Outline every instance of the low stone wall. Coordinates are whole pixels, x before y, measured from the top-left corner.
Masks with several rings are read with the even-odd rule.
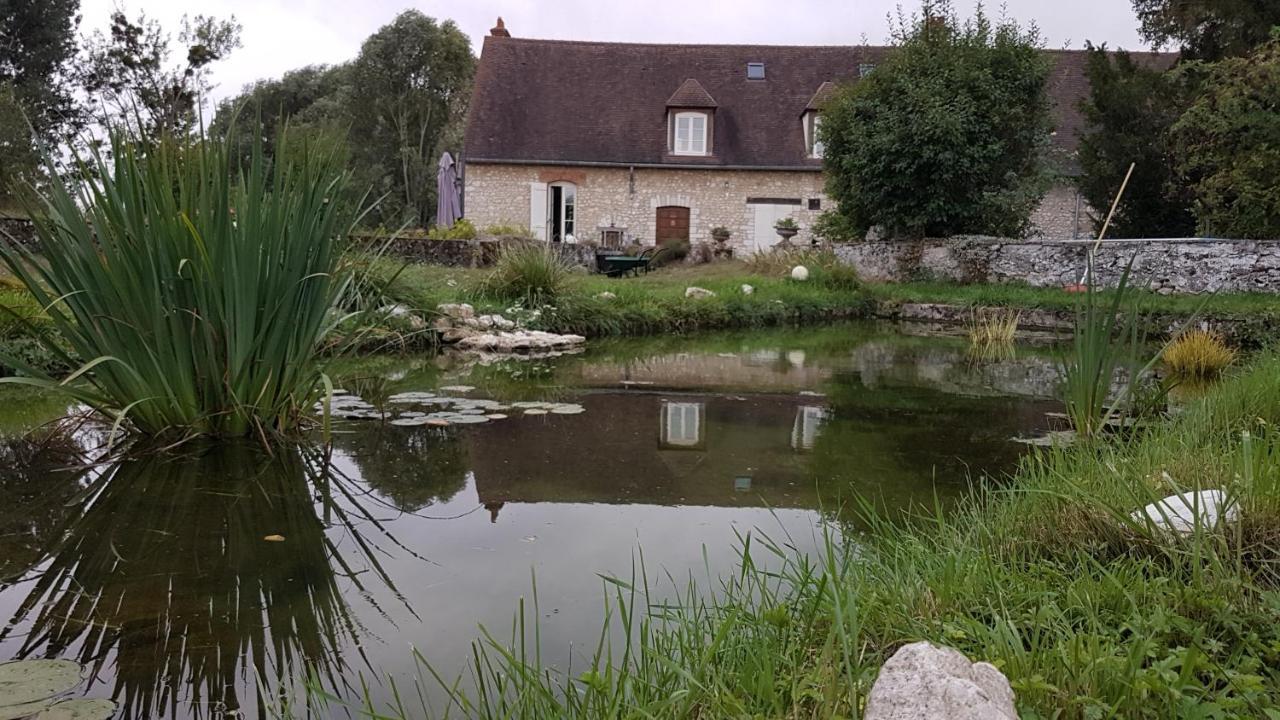
[[[473,240],[438,240],[410,237],[395,238],[388,243],[386,239],[370,236],[362,236],[355,239],[370,249],[381,249],[385,243],[387,255],[417,262],[452,267],[476,268],[493,266],[496,262],[503,244],[510,242],[530,242],[519,238],[493,238]],[[595,271],[596,266],[594,247],[582,245],[552,244],[552,246],[573,264]]]
[[[25,218],[13,217],[0,215],[0,237],[7,241],[12,240],[24,245],[34,248],[37,244],[33,222]]]
[[[1093,241],[1010,240],[986,238],[958,238],[945,240],[856,242],[837,245],[835,253],[867,279],[897,282],[920,280],[943,280],[967,283],[1021,282],[1034,286],[1059,287],[1079,283],[1085,271],[1087,253]],[[1098,283],[1114,285],[1129,260],[1134,257],[1132,283],[1162,293],[1243,292],[1280,292],[1280,241],[1175,239],[1167,240],[1105,240],[1097,253],[1094,270]]]

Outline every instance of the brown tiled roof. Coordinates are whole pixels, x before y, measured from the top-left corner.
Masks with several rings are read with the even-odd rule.
[[[466,155],[469,162],[502,161],[636,165],[674,165],[788,168],[816,168],[821,162],[808,158],[799,116],[823,97],[825,83],[857,82],[860,65],[882,63],[893,48],[868,46],[669,45],[543,40],[487,36],[484,42],[468,117]],[[716,104],[714,157],[692,159],[667,155],[666,112],[668,101],[684,95],[690,79]],[[1088,92],[1085,51],[1046,51],[1054,61],[1048,87],[1057,128],[1053,142],[1059,149],[1074,153],[1084,124],[1078,105]],[[1135,62],[1170,65],[1172,54],[1134,53]],[[746,65],[762,61],[766,67],[765,80],[747,80]]]
[[[718,108],[716,101],[696,79],[689,78],[673,93],[666,103],[666,107],[687,108]]]

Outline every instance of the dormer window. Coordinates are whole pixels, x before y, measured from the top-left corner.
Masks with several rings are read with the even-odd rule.
[[[824,154],[824,145],[821,139],[820,134],[821,122],[822,118],[819,112],[815,111],[807,111],[804,116],[804,126],[806,141],[809,157],[817,159],[821,159]]]
[[[673,114],[674,132],[673,154],[680,155],[707,155],[707,114],[702,112],[678,112]]]
[[[668,116],[668,152],[673,155],[692,156],[711,156],[713,141],[713,119],[717,103],[697,79],[688,78],[667,101]]]

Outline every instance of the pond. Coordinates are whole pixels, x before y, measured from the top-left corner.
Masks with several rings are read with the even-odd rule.
[[[92,674],[85,694],[116,699],[125,718],[255,716],[262,714],[259,686],[293,690],[312,666],[319,684],[344,697],[357,697],[362,681],[377,701],[390,700],[389,676],[408,688],[419,673],[414,650],[449,680],[462,671],[482,625],[499,638],[509,637],[518,603],[537,587],[537,618],[544,661],[579,664],[596,648],[606,588],[601,575],[632,579],[641,567],[666,589],[733,569],[743,535],[759,532],[804,553],[817,552],[823,532],[857,533],[858,515],[848,509],[859,497],[890,511],[952,503],[982,477],[1005,480],[1027,447],[1011,440],[1049,428],[1055,372],[1051,356],[1031,348],[999,361],[973,361],[963,340],[912,336],[874,324],[596,343],[582,354],[535,360],[451,355],[370,359],[332,368],[343,389],[342,414],[371,417],[336,420],[333,451],[189,446],[172,455],[151,455],[85,467],[75,453],[93,441],[92,431],[25,439],[22,432],[69,410],[54,398],[5,390],[0,399],[0,464],[0,657],[65,657],[85,662]]]

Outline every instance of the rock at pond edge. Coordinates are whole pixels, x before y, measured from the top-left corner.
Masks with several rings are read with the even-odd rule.
[[[973,663],[963,654],[952,648],[936,646],[927,642],[916,642],[902,647],[884,664],[869,694],[864,716],[865,720],[1018,720],[1013,692],[1006,677],[996,667],[984,662]]]

